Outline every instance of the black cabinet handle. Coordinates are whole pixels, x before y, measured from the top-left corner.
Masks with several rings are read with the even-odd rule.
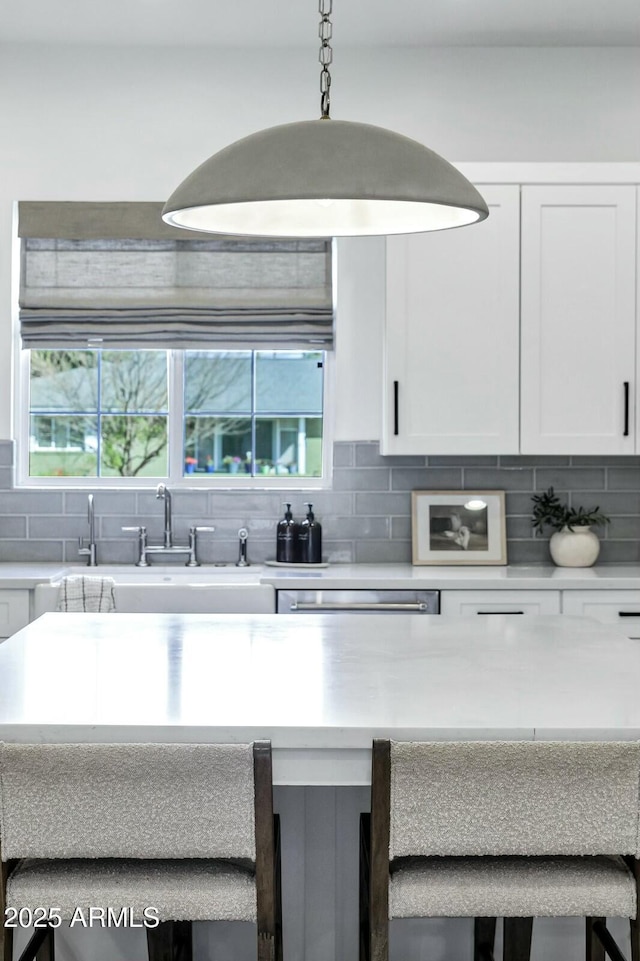
[[[399,387],[399,383],[396,379],[393,383],[394,409],[394,436],[397,436],[399,433],[399,408],[398,403]]]
[[[619,617],[640,617],[640,611],[619,611],[618,614]]]
[[[623,385],[624,389],[624,427],[623,436],[629,436],[629,382],[625,381]]]
[[[505,611],[477,611],[476,613],[479,615],[504,614],[515,614],[524,615],[525,612],[521,610],[516,611],[510,610]]]

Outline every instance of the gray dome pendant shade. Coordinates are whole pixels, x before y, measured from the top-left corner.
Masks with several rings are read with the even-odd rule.
[[[192,230],[247,235],[301,237],[382,235],[421,232],[468,225],[486,219],[489,211],[481,195],[460,172],[440,156],[414,140],[374,125],[322,118],[269,128],[237,141],[210,157],[183,181],[165,204],[162,216],[167,223]]]
[[[235,142],[209,158],[179,185],[163,208],[162,219],[171,225],[202,232],[281,237],[321,237],[381,235],[423,232],[467,225],[486,219],[489,210],[480,194],[454,167],[437,154],[413,140],[380,127],[360,123],[330,120],[332,0],[318,0],[319,11],[321,119],[268,128]]]

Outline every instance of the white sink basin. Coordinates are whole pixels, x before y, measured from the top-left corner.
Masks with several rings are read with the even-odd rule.
[[[158,566],[143,568],[104,565],[97,568],[70,568],[62,575],[48,583],[39,585],[35,588],[34,613],[36,617],[45,612],[56,610],[60,583],[64,574],[83,574],[93,577],[111,577],[115,582],[116,610],[127,613],[145,612],[157,613],[275,613],[275,591],[272,586],[259,583],[261,567],[238,568],[232,565],[222,567],[212,566],[194,568]]]

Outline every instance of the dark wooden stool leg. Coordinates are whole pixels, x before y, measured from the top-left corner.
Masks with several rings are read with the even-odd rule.
[[[632,961],[640,961],[640,919],[636,918],[630,920],[631,957]]]
[[[13,949],[13,930],[0,925],[0,961],[12,961]]]
[[[47,937],[43,944],[38,951],[36,955],[36,961],[55,961],[55,940],[54,929],[50,928],[47,933]]]
[[[496,917],[476,917],[474,920],[474,961],[493,961],[494,955],[496,924]]]
[[[160,923],[156,928],[146,928],[149,961],[192,961],[192,926],[190,921],[169,921]]]
[[[192,923],[188,921],[175,922],[175,941],[177,952],[176,961],[192,961],[193,954],[192,933]]]
[[[504,918],[504,961],[530,961],[533,918],[518,918]]]
[[[594,923],[598,921],[604,923],[606,919],[600,918],[586,917],[586,954],[585,952],[586,961],[605,961],[605,951],[601,942],[594,932],[593,927]]]
[[[359,871],[359,961],[370,961],[370,914],[369,910],[370,886],[370,814],[360,814],[360,848]]]

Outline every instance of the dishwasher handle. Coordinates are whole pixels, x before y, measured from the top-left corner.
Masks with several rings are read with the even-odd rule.
[[[290,611],[303,612],[369,612],[373,613],[382,612],[390,612],[405,613],[410,612],[425,613],[429,610],[426,602],[396,602],[357,602],[343,603],[337,602],[333,603],[329,602],[311,603],[293,601],[290,606]]]

